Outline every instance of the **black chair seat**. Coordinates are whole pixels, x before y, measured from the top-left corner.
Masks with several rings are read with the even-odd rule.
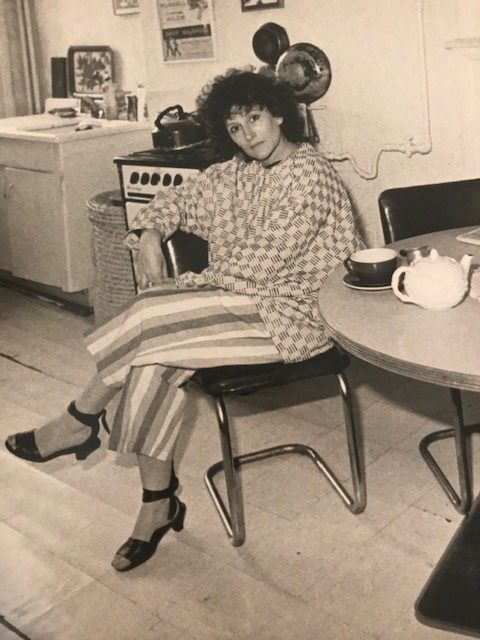
[[[326,375],[341,373],[348,365],[350,360],[347,354],[336,346],[325,352],[304,361],[288,364],[280,362],[252,365],[245,365],[223,366],[197,370],[192,379],[203,391],[211,395],[245,395],[265,388]]]

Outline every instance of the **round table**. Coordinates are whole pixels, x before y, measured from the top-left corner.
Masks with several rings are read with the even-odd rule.
[[[480,391],[480,302],[468,296],[456,307],[442,311],[426,310],[414,304],[401,302],[394,294],[392,290],[372,291],[353,290],[344,285],[343,278],[346,272],[342,265],[333,272],[322,286],[318,296],[320,312],[327,329],[334,340],[349,352],[375,365],[399,374],[444,386],[473,391]],[[480,264],[480,246],[461,242],[455,239],[464,229],[455,229],[417,236],[388,245],[397,249],[406,249],[427,245],[438,250],[440,254],[458,259],[466,253],[473,254],[472,265]]]
[[[424,309],[416,305],[400,301],[391,290],[363,291],[349,288],[342,282],[346,272],[342,265],[327,278],[318,295],[320,313],[325,325],[333,340],[352,354],[379,367],[412,378],[449,387],[457,414],[457,420],[454,428],[435,432],[424,437],[420,443],[420,451],[427,464],[456,510],[465,515],[471,509],[472,491],[465,436],[474,431],[479,432],[479,425],[464,426],[460,390],[480,391],[480,302],[467,295],[461,303],[452,309],[437,311]],[[426,245],[437,249],[440,254],[459,259],[466,253],[473,254],[472,266],[480,263],[480,246],[461,242],[455,239],[462,232],[473,227],[431,233],[399,241],[387,246],[399,249],[410,249]],[[460,493],[457,493],[427,448],[431,443],[448,437],[455,437]]]

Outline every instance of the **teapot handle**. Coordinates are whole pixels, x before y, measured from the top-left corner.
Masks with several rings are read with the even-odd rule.
[[[394,293],[401,301],[406,302],[413,302],[413,300],[407,295],[403,293],[399,290],[399,281],[401,276],[406,273],[415,270],[411,267],[407,266],[402,266],[398,268],[393,272],[391,283],[392,289]]]

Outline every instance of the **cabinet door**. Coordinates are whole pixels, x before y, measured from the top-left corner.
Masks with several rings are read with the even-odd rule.
[[[5,167],[7,223],[11,250],[11,271],[15,276],[55,286],[62,286],[66,264],[64,236],[64,219],[61,204],[61,187],[59,178],[55,174]]]

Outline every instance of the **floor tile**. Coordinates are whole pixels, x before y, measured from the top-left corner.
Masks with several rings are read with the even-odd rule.
[[[0,354],[9,356],[20,362],[33,367],[54,378],[79,386],[86,384],[96,371],[95,365],[85,348],[81,349],[65,346],[44,338],[33,335],[29,332],[14,326],[3,323],[0,326]]]
[[[462,633],[455,633],[437,629],[423,624],[415,618],[413,607],[409,607],[407,611],[394,621],[390,628],[386,630],[382,636],[383,640],[466,640],[472,636],[463,635]]]
[[[384,527],[378,535],[385,540],[392,543],[399,549],[410,557],[411,562],[418,558],[432,568],[436,565],[446,547],[458,528],[458,524],[442,517],[422,510],[415,506],[410,506],[403,512]]]
[[[30,621],[49,610],[52,606],[60,604],[70,595],[92,581],[91,577],[77,570],[16,531],[0,522],[1,555],[0,560],[0,574],[3,587],[0,593],[0,610],[7,620],[21,629]]]
[[[316,640],[320,639],[325,640],[374,640],[374,636],[361,631],[349,624],[336,619],[318,609],[292,599],[287,608],[274,619],[262,628],[256,631],[254,635],[250,635],[244,640]]]
[[[371,441],[382,443],[391,446],[404,440],[410,435],[416,432],[428,418],[423,415],[418,413],[414,407],[405,407],[390,400],[382,400],[372,404],[365,409],[362,414],[362,421],[364,437],[366,442]]]
[[[367,482],[369,487],[379,491],[392,500],[396,500],[406,505],[411,504],[417,500],[434,486],[435,480],[420,456],[413,458],[406,454],[393,448],[388,451],[368,467],[367,474]]]
[[[51,377],[0,357],[0,397],[39,414],[43,415],[47,418],[53,418],[63,412],[68,403],[79,394],[80,388],[71,384]]]
[[[323,602],[322,607],[335,617],[344,620],[368,633],[381,637],[385,631],[414,601],[429,574],[430,567],[418,558],[413,564],[408,554],[393,542],[384,538],[379,535],[351,552],[335,572],[328,574],[311,589],[303,595],[303,599],[310,603]]]
[[[55,606],[23,627],[22,631],[34,640],[50,640],[55,637],[64,640],[78,640],[111,638],[117,640],[156,640],[160,638],[168,640],[194,639],[164,620],[159,620],[157,616],[146,613],[143,607],[138,606],[101,584],[92,582],[63,601],[59,606]],[[99,616],[94,614],[99,608],[101,612]]]

